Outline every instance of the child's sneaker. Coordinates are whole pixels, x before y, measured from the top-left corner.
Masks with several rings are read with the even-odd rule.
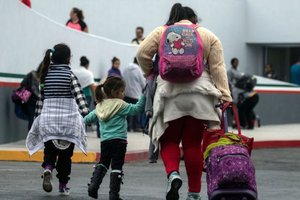
[[[68,188],[66,184],[60,183],[59,184],[59,191],[60,195],[65,196],[69,196],[70,192],[70,188]]]
[[[49,192],[51,192],[53,187],[52,186],[52,171],[48,169],[45,169],[42,176],[43,182],[43,187],[44,191]]]
[[[196,193],[188,192],[188,195],[186,200],[201,200],[201,196],[200,193]]]
[[[166,199],[169,200],[179,200],[179,190],[182,185],[182,180],[178,172],[172,172],[169,177],[167,190]]]

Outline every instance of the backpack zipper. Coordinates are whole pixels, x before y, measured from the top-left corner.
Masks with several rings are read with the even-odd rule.
[[[248,158],[249,157],[244,154],[226,154],[228,155],[219,156],[217,157],[217,161],[218,163],[223,159],[227,157],[235,157],[240,156]]]

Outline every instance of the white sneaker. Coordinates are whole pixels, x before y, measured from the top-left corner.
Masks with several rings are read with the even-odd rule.
[[[43,187],[44,191],[49,192],[51,192],[53,188],[52,183],[52,171],[48,169],[45,169],[42,176],[43,182]]]
[[[179,190],[182,185],[182,180],[178,172],[172,172],[169,177],[167,190],[166,199],[167,200],[179,200]]]
[[[201,200],[201,196],[200,193],[196,193],[188,192],[188,195],[186,200]]]
[[[59,187],[59,191],[60,195],[65,196],[69,196],[70,194],[70,188],[68,188],[66,184],[62,184],[60,183]]]

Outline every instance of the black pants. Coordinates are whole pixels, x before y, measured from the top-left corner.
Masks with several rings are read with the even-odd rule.
[[[31,97],[27,103],[25,105],[26,112],[28,116],[28,130],[30,130],[34,120],[35,110],[36,102],[37,100],[35,98]]]
[[[242,127],[246,127],[250,129],[252,129],[254,128],[255,114],[253,110],[259,100],[259,98],[258,94],[255,94],[255,95],[249,98],[248,98],[241,103],[238,104],[238,109],[240,124]]]
[[[127,141],[118,139],[113,139],[115,140],[112,140],[101,142],[101,156],[99,164],[103,164],[108,170],[111,164],[111,170],[118,170],[122,171],[124,163],[127,145]]]
[[[140,123],[140,117],[142,117],[138,114],[134,116],[128,116],[127,119],[128,127],[128,131],[140,129],[141,128]],[[130,98],[131,97],[126,97],[125,96],[124,101],[131,104],[136,104],[138,101],[138,99]]]
[[[42,165],[43,169],[47,166],[51,166],[52,168],[56,168],[57,172],[58,172],[57,177],[58,178],[60,183],[62,183],[67,184],[69,180],[69,176],[71,173],[71,167],[72,163],[71,158],[73,156],[74,144],[72,143],[67,149],[63,150],[57,149],[53,143],[52,141],[46,141],[48,142],[44,143],[45,147],[44,152],[44,161]]]

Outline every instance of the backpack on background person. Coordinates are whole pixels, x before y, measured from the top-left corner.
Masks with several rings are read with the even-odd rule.
[[[176,25],[166,26],[165,30],[162,35],[160,43],[160,48],[159,73],[162,78],[167,81],[177,83],[181,83],[190,82],[200,77],[204,69],[203,54],[203,45],[202,40],[198,31],[196,30],[198,26],[194,24],[190,25]]]
[[[26,105],[32,96],[35,96],[37,99],[38,93],[38,84],[39,80],[38,79],[37,74],[34,70],[28,74],[26,76],[22,81],[19,87],[12,92],[11,99],[15,105],[15,110],[14,110],[17,117],[23,120],[29,120],[28,111],[26,107]]]

